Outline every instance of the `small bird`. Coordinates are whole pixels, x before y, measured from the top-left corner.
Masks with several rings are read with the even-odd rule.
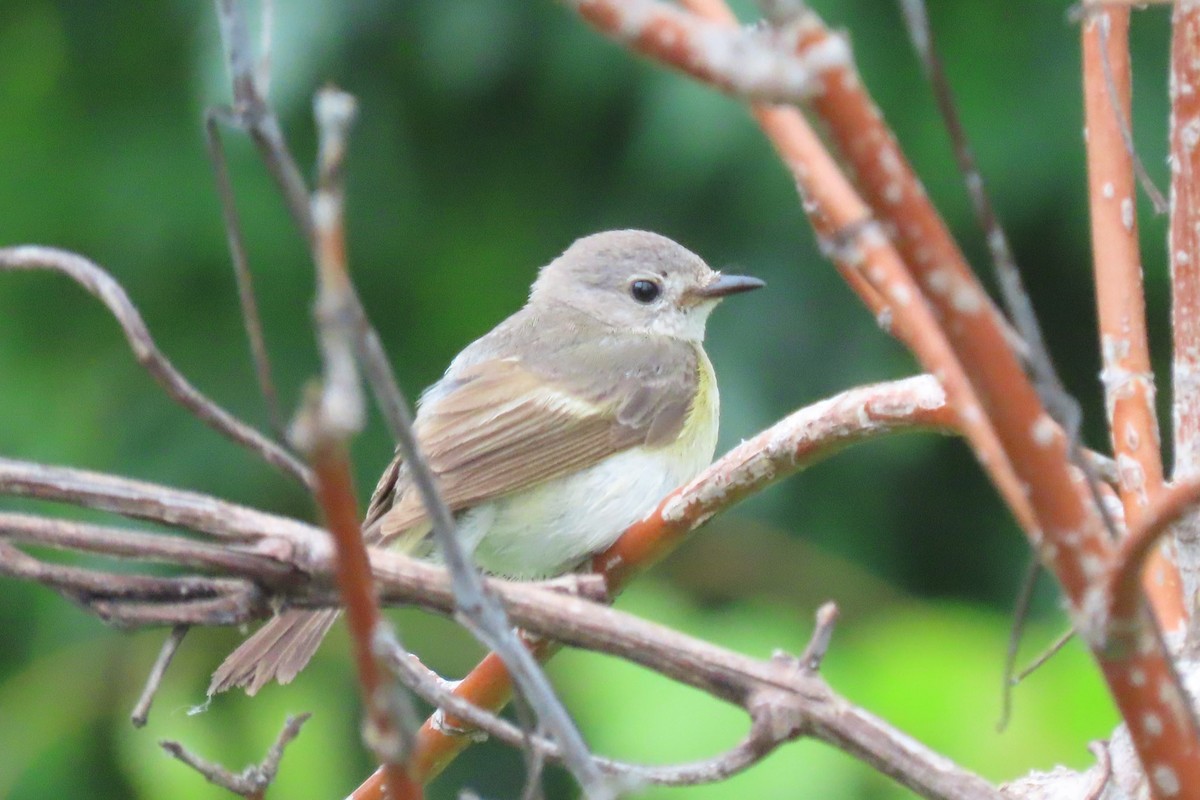
[[[763,287],[762,280],[713,271],[701,258],[664,236],[637,230],[619,230],[582,237],[540,272],[524,307],[461,352],[419,402],[413,429],[446,501],[456,517],[457,535],[483,571],[514,579],[538,579],[566,573],[614,542],[626,528],[652,511],[667,493],[698,475],[713,459],[718,431],[718,392],[712,366],[702,346],[707,318],[722,297]],[[240,685],[251,695],[273,679],[286,684],[306,665],[339,611],[290,609],[280,613],[234,651],[213,674],[209,695]],[[402,460],[396,457],[379,480],[362,526],[368,543],[399,548],[418,557],[435,557],[430,521]]]

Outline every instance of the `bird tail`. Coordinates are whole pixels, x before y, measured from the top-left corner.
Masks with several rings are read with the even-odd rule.
[[[284,611],[269,621],[227,657],[213,674],[208,691],[210,696],[234,687],[243,686],[248,695],[253,695],[273,679],[284,685],[290,682],[310,660],[326,634],[339,615],[341,610],[327,609],[314,611],[293,609]]]
[[[339,609],[306,610],[289,608],[275,616],[227,657],[213,674],[208,691],[209,696],[240,686],[251,696],[274,679],[283,684],[289,683],[308,663],[330,628],[341,613]],[[385,542],[380,530],[380,521],[392,507],[401,465],[398,456],[383,474],[373,494],[363,525],[363,535],[367,545],[378,545]],[[390,548],[420,557],[428,548],[427,535],[430,529],[429,523],[416,520],[412,528],[394,541],[387,543]]]

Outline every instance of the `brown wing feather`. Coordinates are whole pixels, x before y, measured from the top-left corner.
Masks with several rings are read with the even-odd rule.
[[[419,413],[415,431],[448,505],[454,511],[591,466],[609,456],[635,445],[657,446],[674,441],[684,423],[696,391],[698,375],[696,344],[668,338],[613,334],[604,340],[573,343],[521,359],[505,358],[478,361],[460,369]],[[424,509],[416,492],[409,490],[404,471],[400,470],[391,499],[393,507],[379,518],[383,537],[388,540],[424,521]]]

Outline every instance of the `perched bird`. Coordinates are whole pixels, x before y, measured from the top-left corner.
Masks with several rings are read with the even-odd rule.
[[[762,287],[758,279],[715,272],[699,257],[668,238],[648,232],[624,229],[580,238],[541,271],[523,308],[462,351],[420,401],[413,429],[447,503],[456,516],[457,534],[482,570],[514,579],[536,579],[565,573],[615,541],[625,528],[650,512],[667,493],[696,476],[713,459],[718,429],[718,392],[712,366],[702,346],[707,318],[722,297]],[[240,646],[213,674],[209,695],[239,685],[252,694],[273,679],[286,684],[306,665],[337,615],[337,610],[284,610]],[[379,480],[362,527],[369,544],[394,546],[418,556],[434,556],[429,520],[404,464],[397,457]]]

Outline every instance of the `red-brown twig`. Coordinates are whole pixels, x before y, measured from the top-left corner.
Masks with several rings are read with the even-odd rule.
[[[801,470],[848,445],[903,430],[934,430],[952,433],[956,422],[953,412],[947,407],[942,389],[929,375],[851,390],[798,411],[726,454],[694,481],[666,498],[654,513],[632,527],[605,553],[595,558],[592,566],[607,577],[611,593],[617,593],[631,578],[677,546],[683,539],[715,514],[781,478]],[[512,681],[499,657],[491,653],[459,683],[454,693],[483,708],[498,709],[509,701]],[[430,721],[420,731],[416,768],[427,781],[436,775],[470,743],[468,737],[449,735]],[[369,778],[353,795],[357,800],[379,799],[380,775]],[[545,660],[556,650],[552,643],[541,639],[531,646],[535,657]]]
[[[1155,389],[1147,339],[1141,265],[1138,244],[1133,163],[1120,129],[1120,118],[1128,116],[1130,104],[1130,70],[1128,44],[1129,9],[1093,9],[1083,19],[1083,65],[1093,257],[1106,405],[1111,440],[1120,478],[1119,488],[1128,532],[1139,528],[1147,507],[1164,488],[1158,426],[1154,406]],[[1177,568],[1161,550],[1154,556],[1153,579],[1144,586],[1165,631],[1179,631],[1187,620]],[[1116,616],[1128,616],[1129,606],[1138,596],[1135,585],[1132,597],[1124,592],[1113,597]]]
[[[312,252],[321,281],[337,293],[319,296],[317,313],[329,326],[329,335],[322,337],[322,348],[345,350],[348,343],[358,358],[382,414],[430,517],[435,537],[460,591],[460,611],[469,628],[489,646],[502,652],[535,710],[565,750],[566,762],[589,792],[601,798],[608,793],[603,776],[593,767],[584,742],[538,666],[512,631],[500,607],[484,593],[479,577],[455,535],[453,520],[417,445],[407,405],[376,332],[370,324],[345,267],[345,240],[340,218],[342,198],[340,172],[345,146],[344,136],[323,137],[318,188],[310,205],[303,181],[265,96],[266,69],[255,70],[243,13],[236,0],[218,0],[217,8],[234,94],[231,120],[250,133]],[[325,356],[327,376],[324,417],[354,429],[358,421],[348,418],[338,422],[338,414],[361,414],[357,373],[351,358]],[[323,130],[335,132],[339,110],[352,103],[348,95],[331,90],[318,95],[318,117],[322,107],[334,115],[319,122]]]
[[[355,359],[355,330],[348,309],[352,305],[345,246],[342,173],[348,133],[355,111],[353,97],[333,89],[324,89],[316,96],[315,111],[320,139],[318,190],[313,197],[314,249],[317,272],[317,298],[315,309],[323,367],[321,390],[311,396],[293,425],[293,437],[310,456],[316,477],[316,498],[337,549],[335,575],[345,607],[368,724],[364,738],[383,765],[390,800],[416,800],[424,796],[422,786],[411,774],[409,761],[414,750],[415,713],[375,655],[375,644],[385,623],[381,617],[363,536],[345,441],[362,429],[365,406]]]
[[[1073,473],[1067,457],[1069,440],[1057,429],[1007,341],[1003,323],[926,194],[850,64],[833,62],[815,76],[820,87],[807,102],[824,123],[843,157],[852,164],[867,204],[892,232],[904,266],[922,289],[916,297],[899,275],[880,293],[894,301],[896,288],[905,289],[906,303],[893,303],[894,320],[908,318],[916,337],[905,340],[927,368],[945,381],[948,394],[966,424],[970,419],[969,395],[953,382],[955,363],[965,371],[979,404],[973,408],[991,422],[1009,464],[1026,487],[1036,525],[1026,528],[1032,544],[1062,585],[1122,712],[1130,720],[1154,713],[1167,725],[1167,735],[1155,737],[1134,728],[1134,742],[1149,774],[1163,776],[1157,787],[1161,794],[1173,779],[1180,785],[1200,785],[1200,730],[1149,613],[1141,613],[1117,634],[1107,623],[1104,571],[1115,554],[1098,512]],[[781,33],[794,39],[798,52],[827,52],[832,35],[814,13],[802,12]],[[687,5],[712,20],[733,21],[721,0],[688,0]],[[810,201],[806,206],[819,230],[829,222],[819,218],[832,212]],[[981,453],[981,460],[994,477],[1005,463]],[[815,162],[793,165],[793,173],[810,175]],[[922,297],[930,304],[938,324],[931,329]],[[847,223],[860,225],[867,218],[856,208]],[[952,351],[947,358],[936,337],[945,335]],[[984,437],[968,436],[978,449]]]
[[[398,711],[392,701],[397,689],[386,678],[373,649],[378,626],[387,624],[380,617],[371,576],[371,571],[358,522],[359,518],[353,487],[349,480],[350,466],[344,450],[337,442],[325,441],[317,446],[313,458],[317,480],[317,499],[322,509],[326,525],[337,545],[336,576],[345,605],[360,682],[369,719],[369,727],[365,738],[384,765],[388,782],[388,792],[392,800],[421,797],[423,793],[418,782],[411,778],[407,764],[415,744],[409,724],[414,721]]]
[[[1200,149],[1197,145],[1196,120],[1200,113],[1200,40],[1200,4],[1192,0],[1182,0],[1174,6],[1170,67],[1171,124],[1170,135],[1170,182],[1171,209],[1168,242],[1168,256],[1171,269],[1173,352],[1172,378],[1174,429],[1174,465],[1171,480],[1189,483],[1200,479],[1200,234],[1194,222],[1200,217]],[[1195,597],[1200,581],[1200,523],[1196,519],[1184,521],[1177,529],[1179,566],[1183,574],[1185,597]]]
[[[1173,524],[1192,515],[1200,505],[1200,480],[1187,483],[1173,484],[1158,494],[1141,513],[1138,525],[1130,530],[1128,535],[1123,541],[1111,568],[1110,585],[1110,595],[1115,605],[1126,599],[1137,596],[1137,587],[1142,584],[1147,562],[1153,553],[1158,542]]]
[[[1136,748],[1161,797],[1170,796],[1171,785],[1200,785],[1200,731],[1161,638],[1147,612],[1139,613],[1117,629],[1107,624],[1107,609],[1097,602],[1106,588],[1103,571],[1114,554],[1099,518],[1072,475],[1066,457],[1067,442],[1050,428],[1045,411],[1012,352],[1006,347],[1001,326],[945,226],[929,202],[856,76],[836,69],[829,72],[811,105],[831,128],[832,137],[853,164],[873,210],[893,224],[904,259],[920,281],[971,380],[1016,472],[1030,489],[1030,501],[1041,527],[1031,540],[1055,575],[1075,610],[1076,625],[1087,638],[1123,714],[1133,721],[1151,713],[1161,718],[1168,733],[1159,736],[1135,726],[1131,729]],[[801,48],[831,35],[813,15],[795,27]]]
[[[669,4],[652,0],[563,0],[596,29],[625,43],[635,51],[656,59],[669,62],[701,81],[738,96],[768,102],[797,102],[808,96],[814,87],[811,80],[815,70],[831,63],[848,60],[848,51],[835,41],[827,50],[798,54],[783,46],[765,31],[753,29],[734,29],[701,21]]]
[[[515,621],[545,636],[626,658],[746,708],[762,730],[735,749],[714,759],[673,768],[614,770],[603,760],[596,762],[603,772],[656,782],[685,783],[716,779],[757,759],[760,751],[806,731],[896,775],[931,798],[995,798],[987,784],[914,743],[902,734],[836,696],[825,683],[813,683],[811,667],[826,643],[830,620],[825,616],[804,656],[761,662],[724,650],[631,615],[532,584],[495,582],[492,589],[503,600]],[[702,480],[676,494],[676,506],[687,511],[690,525],[700,524],[700,512],[731,501],[855,442],[907,429],[948,430],[952,419],[936,381],[924,376],[890,384],[856,389],[793,415],[731,453]],[[416,603],[448,614],[458,601],[444,570],[393,552],[371,552],[374,573],[383,601]],[[332,556],[313,561],[310,548],[292,546],[303,524],[282,525],[278,518],[262,514],[262,540],[254,546],[258,560],[272,553],[297,571],[324,575],[332,569]],[[136,542],[115,537],[112,529],[83,526],[48,534],[58,545],[98,552],[111,545],[115,554],[133,554]],[[501,661],[493,655],[456,692],[477,702],[507,691],[510,682]],[[81,491],[88,479],[73,472],[74,483],[91,503],[106,489],[138,502],[150,486],[110,482]],[[326,608],[333,601],[328,592],[297,593],[301,584],[281,584],[278,596],[299,607],[307,602]],[[11,521],[24,540],[40,543],[35,534],[61,522],[49,520],[36,530],[0,514],[0,536]],[[180,542],[177,563],[216,564]],[[216,501],[205,513],[237,518],[236,508]],[[421,740],[455,744],[462,741],[425,728]],[[237,574],[252,575],[258,569],[253,558],[235,562]],[[175,515],[171,490],[160,487],[167,515]],[[420,746],[421,759],[435,758],[439,751]],[[352,510],[352,499],[342,490],[338,504]],[[278,569],[266,569],[260,577],[269,584]],[[332,477],[346,488],[344,468]],[[347,531],[354,511],[342,513]],[[434,765],[422,759],[422,769],[432,771]],[[287,561],[302,554],[302,563]]]
[[[514,619],[532,628],[554,631],[553,636],[566,643],[580,645],[586,642],[733,703],[749,711],[756,725],[767,726],[760,743],[785,741],[802,734],[828,741],[892,776],[924,797],[946,800],[997,800],[1001,795],[994,788],[838,696],[811,667],[828,641],[832,620],[828,612],[821,614],[810,646],[801,657],[785,656],[762,662],[718,648],[661,625],[577,598],[565,598],[559,603],[543,603],[530,595],[546,592],[515,586],[508,596],[508,607]],[[490,656],[466,679],[472,686],[459,685],[453,693],[477,706],[505,679],[500,659]],[[350,796],[356,800],[367,800],[381,797],[377,776],[372,777]],[[465,746],[466,735],[452,738],[457,750],[440,750],[443,760]],[[421,733],[421,742],[431,741],[436,732],[428,723]],[[432,770],[444,766],[444,761],[420,763]],[[545,655],[555,648],[542,645],[536,651]],[[421,750],[431,758],[440,751]],[[467,721],[462,718],[454,718],[454,725]]]

